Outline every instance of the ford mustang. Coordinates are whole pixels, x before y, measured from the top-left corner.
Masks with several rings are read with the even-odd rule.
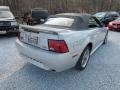
[[[43,69],[48,70],[59,72],[75,67],[78,70],[84,70],[86,67],[88,63],[90,56],[102,45],[107,43],[108,31],[101,23],[97,18],[93,16],[88,14],[70,13],[65,13],[61,14],[58,14],[48,18],[48,19],[44,24],[35,26],[20,25],[20,35],[19,33],[18,38],[16,41],[16,45],[19,52],[23,58],[25,60]]]

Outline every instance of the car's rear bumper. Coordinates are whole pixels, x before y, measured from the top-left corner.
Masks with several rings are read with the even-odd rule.
[[[25,59],[29,62],[37,66],[46,70],[53,70],[57,72],[58,72],[71,68],[75,66],[76,62],[72,57],[70,53],[61,54],[48,51],[43,50],[39,48],[26,44],[18,40],[17,39],[16,44],[17,48],[20,53],[24,59]]]
[[[19,27],[17,26],[0,26],[0,31],[13,32],[19,32]]]

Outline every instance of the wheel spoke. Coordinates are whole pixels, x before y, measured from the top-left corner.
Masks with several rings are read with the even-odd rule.
[[[83,56],[83,57],[81,65],[83,68],[86,67],[87,64],[90,56],[90,54],[89,50],[86,50]]]

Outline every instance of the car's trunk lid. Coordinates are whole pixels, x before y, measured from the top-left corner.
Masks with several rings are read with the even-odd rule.
[[[43,26],[32,26],[23,25],[19,26],[21,27],[20,33],[21,31],[20,37],[22,42],[23,41],[25,43],[35,46],[40,47],[40,48],[45,50],[49,50],[48,45],[48,40],[51,39],[55,40],[59,40],[59,33],[61,32],[65,32],[65,30],[61,29],[52,28]]]

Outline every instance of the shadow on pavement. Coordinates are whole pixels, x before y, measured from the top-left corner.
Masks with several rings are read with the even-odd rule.
[[[16,34],[12,33],[14,34],[0,34],[0,40],[2,38],[6,38],[15,37],[18,35]]]

